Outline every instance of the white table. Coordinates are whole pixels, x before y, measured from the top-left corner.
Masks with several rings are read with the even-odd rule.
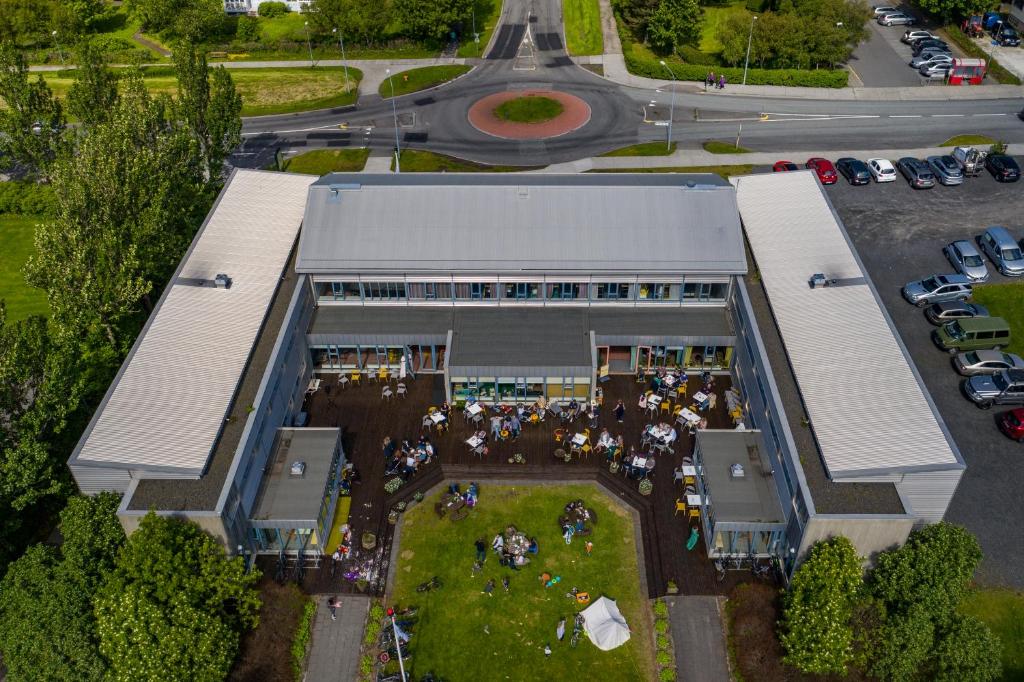
[[[682,465],[682,472],[685,477],[686,476],[695,477],[697,474],[696,467],[688,465]]]
[[[702,404],[709,400],[709,396],[701,391],[699,391],[693,395],[693,399],[699,404]]]
[[[682,417],[689,423],[694,424],[701,422],[701,417],[687,408],[683,408],[678,415]]]
[[[577,433],[572,437],[571,443],[579,447],[583,446],[587,441],[587,436],[583,433]]]
[[[478,437],[475,434],[465,441],[470,447],[474,449],[478,447],[484,443],[483,439]]]
[[[693,507],[699,507],[703,505],[702,500],[700,494],[686,494],[686,502],[688,506]]]
[[[313,377],[310,381],[307,388],[307,394],[312,394],[319,390],[321,383],[321,379]]]
[[[475,416],[483,411],[483,407],[478,403],[473,403],[466,408],[466,412],[471,416]]]
[[[432,420],[434,424],[440,424],[446,420],[445,416],[441,411],[436,411],[429,415],[430,419]]]
[[[649,395],[647,398],[648,407],[658,407],[661,401],[662,401],[662,397],[656,394]]]
[[[670,388],[674,388],[678,380],[672,375],[667,375],[662,379],[662,383],[666,386]]]

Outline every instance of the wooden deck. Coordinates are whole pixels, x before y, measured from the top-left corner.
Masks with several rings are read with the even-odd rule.
[[[673,484],[673,470],[680,464],[683,453],[692,451],[694,438],[684,432],[674,444],[675,455],[660,455],[653,473],[654,489],[650,496],[639,495],[637,482],[609,472],[604,456],[590,455],[589,460],[565,462],[554,458],[554,430],[562,425],[553,417],[535,425],[525,425],[519,440],[490,444],[490,452],[484,460],[472,454],[464,441],[472,430],[459,414],[453,414],[451,429],[446,434],[430,436],[439,456],[429,465],[423,466],[395,495],[386,495],[383,488],[385,466],[382,445],[384,436],[415,441],[421,433],[422,418],[430,405],[439,406],[444,400],[443,377],[424,374],[408,382],[409,396],[382,401],[380,386],[374,383],[342,390],[326,375],[323,389],[306,401],[311,426],[342,426],[345,453],[361,474],[361,483],[354,487],[350,518],[354,536],[353,557],[332,572],[329,558],[321,568],[306,573],[305,588],[312,592],[346,592],[355,589],[341,574],[358,566],[368,578],[371,590],[381,594],[386,581],[393,528],[387,521],[388,512],[394,504],[447,479],[464,482],[507,479],[560,480],[595,480],[639,511],[650,597],[664,595],[671,579],[683,594],[727,594],[736,583],[748,579],[749,572],[732,573],[722,582],[717,581],[712,563],[706,559],[703,538],[692,552],[684,546],[691,529],[682,515],[675,515],[675,502],[681,492],[680,484]],[[628,376],[614,376],[602,384],[605,398],[598,429],[592,431],[593,441],[603,426],[614,436],[622,434],[627,445],[639,446],[640,434],[650,418],[636,407],[641,392],[647,388]],[[721,393],[730,385],[728,376],[716,377],[717,406],[708,416],[710,428],[732,428]],[[367,531],[377,534],[377,547],[371,551],[361,549],[359,539]],[[623,424],[617,423],[612,411],[619,398],[627,407]],[[509,464],[512,453],[524,453],[526,464]],[[699,389],[699,379],[690,378],[690,394]],[[482,485],[482,501],[486,504],[486,484]],[[575,426],[585,426],[582,417]]]

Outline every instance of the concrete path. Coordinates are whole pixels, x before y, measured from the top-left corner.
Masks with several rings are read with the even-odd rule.
[[[367,160],[362,172],[367,173],[388,173],[392,172],[391,167],[393,157],[389,155],[378,156],[370,156]]]
[[[603,39],[603,50],[604,54],[616,54],[621,55],[623,52],[617,26],[611,4],[611,0],[599,0],[599,8]]]
[[[711,596],[665,598],[669,606],[669,617],[675,652],[678,679],[682,682],[730,682],[730,677],[726,640],[719,598]]]
[[[326,603],[327,595],[318,595],[319,602],[313,626],[310,654],[304,679],[309,682],[343,681],[356,680],[358,676],[360,647],[371,598],[364,595],[343,595],[337,614],[337,620],[332,621]]]

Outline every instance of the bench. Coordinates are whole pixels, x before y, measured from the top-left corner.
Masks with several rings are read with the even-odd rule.
[[[462,508],[452,512],[450,519],[454,522],[466,518],[469,514],[469,510],[466,508]]]

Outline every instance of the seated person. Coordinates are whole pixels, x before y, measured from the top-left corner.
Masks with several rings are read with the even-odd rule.
[[[539,550],[537,541],[535,537],[531,537],[529,546],[527,552],[531,554],[537,554]]]
[[[578,414],[579,408],[579,404],[575,399],[571,399],[568,405],[568,417],[570,420],[574,420]]]
[[[440,412],[444,415],[446,419],[450,417],[451,407],[447,401],[442,403],[440,408]]]
[[[641,411],[647,409],[648,405],[647,397],[645,394],[641,394],[638,403],[638,407]]]

